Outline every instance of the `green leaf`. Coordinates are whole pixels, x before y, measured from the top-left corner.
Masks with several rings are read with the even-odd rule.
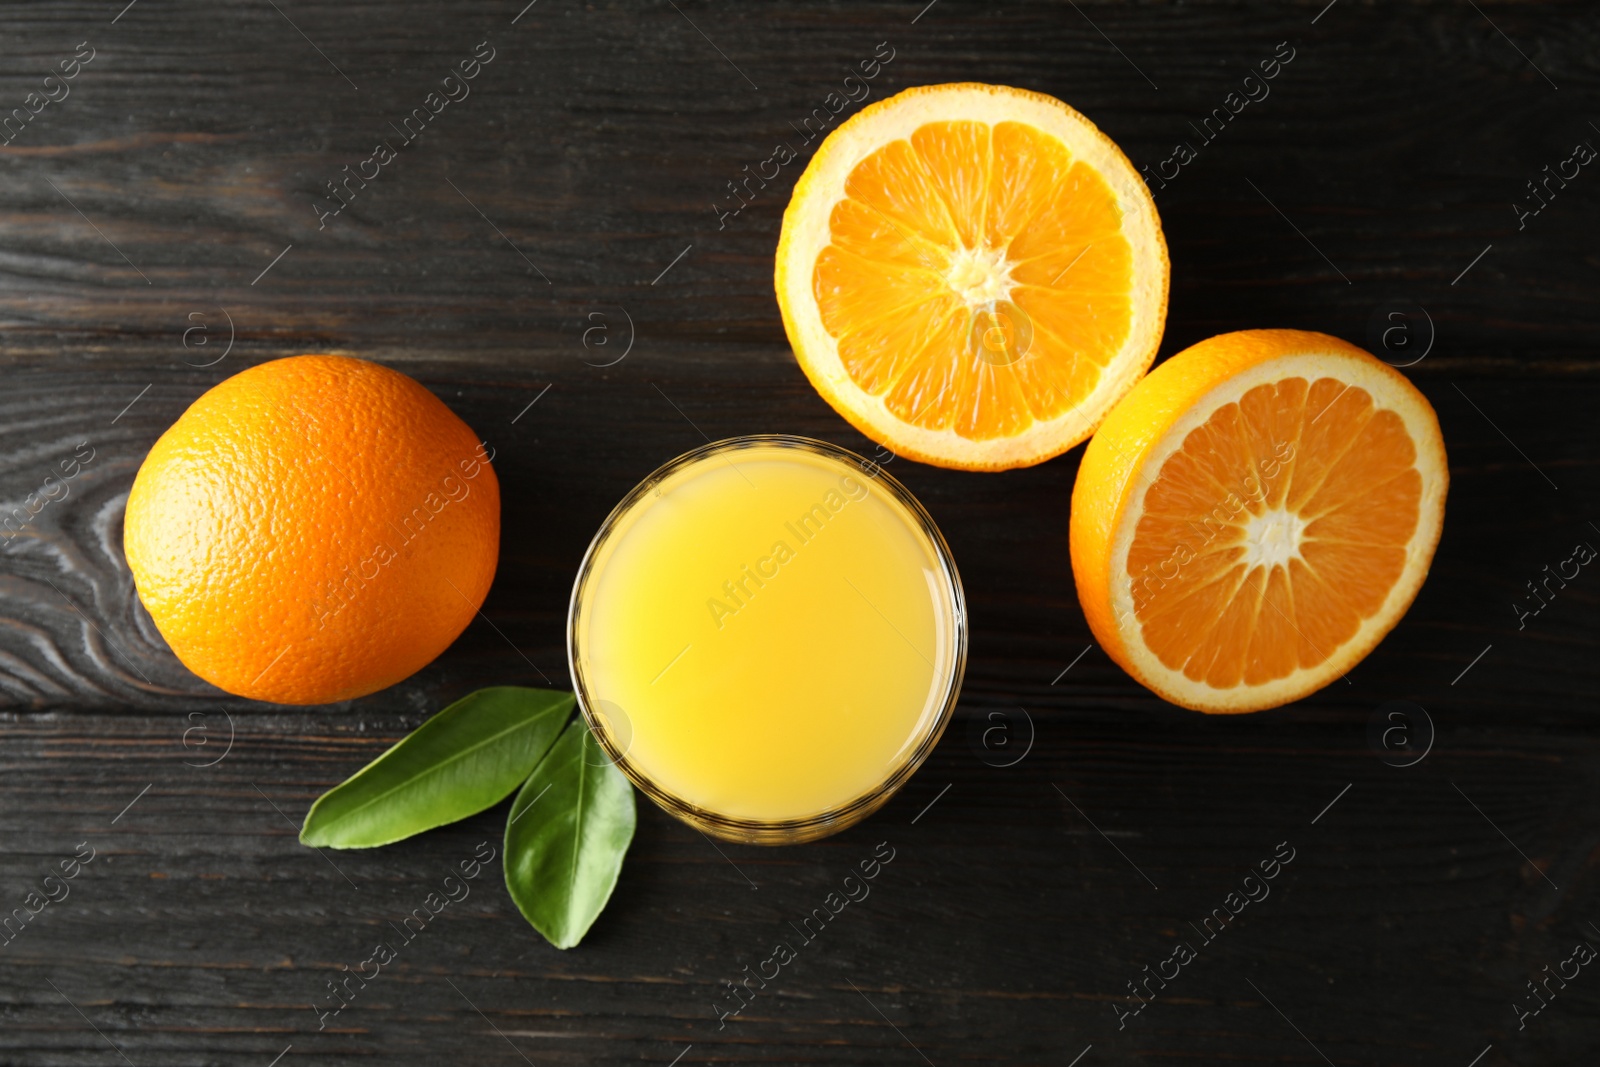
[[[339,848],[364,848],[388,844],[477,813],[503,800],[528,776],[556,740],[576,701],[571,693],[519,687],[496,687],[479,690],[445,708],[356,774],[319,798],[309,810],[299,838],[303,845]]]
[[[635,806],[632,786],[593,738],[582,719],[573,721],[537,766],[511,806],[504,841],[504,867],[508,891],[527,920],[559,950],[577,945],[605,906],[613,890],[635,828]]]

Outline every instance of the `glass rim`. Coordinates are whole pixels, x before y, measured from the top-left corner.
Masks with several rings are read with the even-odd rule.
[[[863,819],[885,803],[923,764],[947,728],[962,689],[968,649],[968,622],[963,588],[952,552],[930,514],[909,490],[876,462],[829,442],[792,434],[751,434],[722,439],[694,448],[661,465],[626,494],[601,523],[584,554],[573,585],[567,625],[567,657],[576,702],[589,730],[608,758],[642,792],[671,815],[727,840],[757,844],[800,843],[821,838]],[[578,655],[581,601],[593,574],[597,555],[642,498],[671,476],[719,455],[765,446],[798,449],[850,466],[882,486],[904,508],[939,564],[949,602],[952,653],[938,712],[912,752],[876,787],[838,807],[798,819],[764,820],[732,817],[694,804],[661,787],[621,753],[591,706],[594,701]]]

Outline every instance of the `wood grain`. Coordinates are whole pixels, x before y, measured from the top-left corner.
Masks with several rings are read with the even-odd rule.
[[[0,916],[84,841],[97,857],[0,952],[0,1064],[207,1063],[474,1063],[1067,1064],[1228,1063],[1457,1064],[1571,1065],[1595,1059],[1600,979],[1585,972],[1521,1030],[1511,1004],[1583,937],[1600,946],[1597,588],[1586,573],[1520,630],[1510,603],[1578,541],[1600,539],[1595,436],[1599,178],[1586,168],[1520,229],[1512,204],[1593,129],[1600,17],[1580,3],[1271,4],[654,4],[140,3],[17,5],[0,11],[0,116],[86,39],[96,58],[0,152],[0,522],[87,448],[94,455],[0,552]],[[618,497],[662,462],[711,438],[783,430],[872,450],[818,399],[792,361],[771,292],[771,259],[796,163],[721,229],[713,205],[883,40],[896,50],[871,92],[971,78],[1058,94],[1112,134],[1137,165],[1156,166],[1281,41],[1296,51],[1277,79],[1157,195],[1175,269],[1164,356],[1224,329],[1294,325],[1374,344],[1373,322],[1400,305],[1426,357],[1405,370],[1440,412],[1453,473],[1445,532],[1430,579],[1404,623],[1348,679],[1293,707],[1232,720],[1165,706],[1093,649],[1071,584],[1065,533],[1077,452],[1031,470],[978,477],[893,461],[953,544],[973,612],[972,656],[959,715],[927,766],[881,814],[841,836],[793,850],[716,847],[649,807],[615,899],[581,948],[558,954],[521,922],[492,869],[323,1030],[312,1005],[481,840],[498,843],[504,807],[387,850],[319,855],[293,836],[311,800],[452,699],[485,684],[566,684],[563,628],[572,575],[590,536]],[[274,708],[226,697],[183,670],[140,609],[120,553],[121,508],[143,454],[186,405],[217,381],[265,359],[316,349],[349,352],[404,367],[492,442],[505,502],[501,571],[481,619],[435,664],[388,692],[319,710]],[[845,910],[738,1016],[719,1028],[715,1002],[882,840],[897,850],[866,900]],[[322,231],[312,202],[484,40],[496,58]],[[1114,1005],[1284,840],[1297,856],[1238,919],[1121,1031]],[[1369,724],[1396,699],[1425,707],[1436,732],[1429,757],[1409,769],[1385,765],[1369,744]],[[980,743],[997,721],[1026,756]]]

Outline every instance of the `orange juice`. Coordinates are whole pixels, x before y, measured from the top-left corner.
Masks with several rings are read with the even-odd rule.
[[[965,658],[965,617],[959,579],[939,531],[908,492],[872,464],[843,450],[801,438],[766,436],[723,441],[669,463],[627,497],[597,534],[574,588],[568,652],[580,703],[597,736],[621,768],[656,802],[703,829],[734,840],[777,842],[809,839],[839,829],[879,806],[911,773],[935,743],[953,707]]]

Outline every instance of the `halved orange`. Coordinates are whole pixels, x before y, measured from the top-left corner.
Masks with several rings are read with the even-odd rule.
[[[799,180],[784,217],[774,279],[783,320],[798,361],[818,392],[859,431],[900,455],[949,468],[996,470],[1036,464],[1087,439],[1113,405],[1150,366],[1161,338],[1168,295],[1169,261],[1154,202],[1144,182],[1118,147],[1083,116],[1052,96],[1000,86],[963,83],[913,88],[861,110],[827,137]]]
[[[1404,376],[1357,347],[1325,334],[1289,330],[1251,330],[1215,336],[1175,355],[1142,380],[1109,415],[1085,451],[1072,498],[1069,546],[1078,593],[1092,631],[1109,656],[1149,689],[1175,704],[1205,712],[1250,712],[1300,699],[1348,673],[1397,624],[1422,586],[1440,534],[1449,476],[1440,427],[1428,401]]]

